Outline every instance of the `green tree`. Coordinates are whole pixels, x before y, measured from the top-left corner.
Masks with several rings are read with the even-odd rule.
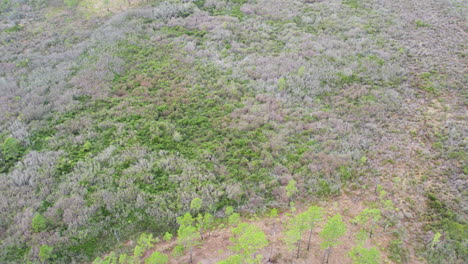
[[[277,228],[277,221],[279,221],[278,215],[278,211],[276,208],[272,208],[268,215],[272,220],[272,226],[270,229],[270,230],[272,233],[273,240],[275,240],[276,236]],[[268,261],[266,261],[270,263],[273,252],[273,243],[271,243],[269,252]]]
[[[243,264],[243,261],[242,256],[238,255],[233,255],[224,260],[217,263],[218,264]]]
[[[381,260],[380,253],[376,247],[366,248],[365,248],[360,245],[353,247],[351,251],[349,253],[350,258],[351,256],[352,262],[354,264],[377,264],[381,263]]]
[[[227,206],[225,209],[225,214],[227,222],[229,222],[229,218],[234,212],[234,208],[231,206]]]
[[[225,214],[226,216],[230,216],[234,211],[233,207],[231,206],[227,206],[225,210]]]
[[[166,232],[163,237],[163,240],[166,241],[170,241],[172,239],[173,235],[171,233],[167,232]]]
[[[134,256],[138,258],[142,256],[143,256],[144,252],[145,252],[153,247],[155,242],[156,243],[160,241],[156,238],[154,238],[152,234],[142,233],[139,238],[138,243],[137,241],[137,246],[135,246],[134,251]]]
[[[236,228],[232,229],[233,237],[230,239],[233,244],[233,246],[229,248],[238,254],[237,255],[241,257],[235,257],[232,261],[236,260],[240,258],[243,263],[261,263],[262,255],[258,255],[254,256],[255,253],[269,245],[268,244],[268,241],[264,232],[257,227],[253,225],[245,223],[240,223]],[[229,263],[238,263],[236,262],[226,262]]]
[[[118,262],[117,256],[116,256],[114,252],[112,252],[103,259],[99,257],[98,257],[91,263],[96,264],[117,264]]]
[[[21,156],[24,150],[21,145],[20,141],[16,139],[11,137],[7,137],[4,141],[5,142],[0,142],[0,173],[3,172],[7,172],[9,168],[11,168],[18,160]],[[0,135],[0,140],[1,138],[1,133]]]
[[[15,160],[20,156],[21,152],[21,146],[20,142],[16,139],[11,137],[7,137],[9,138],[6,138],[2,145],[2,152],[5,160]]]
[[[366,208],[358,215],[353,219],[353,222],[361,226],[361,227],[369,236],[371,238],[375,230],[378,225],[378,223],[381,218],[381,211],[378,209],[374,209]]]
[[[40,232],[46,229],[47,227],[47,221],[45,217],[44,217],[40,214],[36,214],[32,220],[32,221],[31,225],[35,233],[36,232]]]
[[[195,220],[190,213],[186,213],[184,216],[180,217],[177,218],[177,221],[180,226],[186,226],[191,225],[193,224]]]
[[[40,249],[39,250],[39,260],[44,263],[45,261],[50,259],[52,257],[53,247],[46,245],[41,245]]]
[[[329,219],[322,231],[321,231],[320,235],[323,241],[321,244],[321,248],[326,249],[325,253],[323,263],[327,263],[333,247],[334,247],[342,243],[338,240],[346,233],[346,224],[342,221],[342,217],[340,214],[336,214],[336,215]]]
[[[432,241],[431,244],[431,248],[432,250],[435,246],[436,245],[440,242],[441,234],[442,233],[437,232],[434,236]]]
[[[296,187],[297,183],[295,180],[290,180],[288,183],[287,187],[286,185],[286,192],[287,196],[289,199],[290,202],[291,200],[298,191],[297,186]]]
[[[81,0],[64,0],[64,3],[70,8],[76,7],[80,4]]]
[[[275,218],[278,217],[278,210],[276,208],[272,208],[269,214],[270,219],[271,218]]]
[[[291,250],[295,247],[297,248],[296,258],[299,258],[300,254],[300,249],[302,238],[302,234],[309,228],[308,217],[307,212],[304,212],[295,216],[290,219],[286,227],[285,240],[286,243]]]
[[[203,215],[199,214],[196,220],[197,220],[197,226],[199,230],[201,238],[202,240],[204,231],[210,231],[213,226],[214,222],[214,218],[211,214],[207,213],[206,213]]]
[[[195,198],[191,201],[190,208],[191,210],[197,213],[200,211],[203,204],[203,201],[199,198]]]
[[[145,264],[165,264],[169,262],[169,260],[168,256],[160,252],[156,251],[149,257],[145,260]]]
[[[309,230],[309,234],[308,241],[307,250],[309,251],[310,249],[312,234],[313,229],[318,222],[322,220],[324,212],[324,209],[320,207],[316,206],[310,206],[306,212],[307,222]]]
[[[229,225],[234,226],[239,224],[240,222],[240,214],[238,213],[234,213],[229,216],[228,221]]]
[[[121,264],[131,264],[133,263],[133,259],[132,257],[127,255],[128,254],[122,254],[119,256],[119,260],[118,263]]]
[[[178,244],[184,248],[184,250],[188,249],[190,253],[190,263],[193,263],[193,247],[199,245],[201,237],[199,231],[198,227],[193,226],[194,220],[189,212],[182,217],[178,217],[178,222],[180,226],[178,230],[178,239],[177,237]]]

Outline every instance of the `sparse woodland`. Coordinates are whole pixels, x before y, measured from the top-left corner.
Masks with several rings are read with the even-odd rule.
[[[398,263],[460,264],[468,262],[467,187],[468,162],[467,63],[468,3],[464,0],[0,0],[0,263],[68,263],[119,264],[212,263],[234,264],[255,263],[300,263],[359,264]]]

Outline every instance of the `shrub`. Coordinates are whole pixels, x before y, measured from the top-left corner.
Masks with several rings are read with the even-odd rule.
[[[169,262],[169,259],[167,255],[163,254],[160,252],[157,251],[153,253],[146,259],[145,260],[145,264],[165,264]]]
[[[53,247],[47,245],[43,245],[40,247],[39,254],[39,258],[41,262],[45,262],[52,257]]]
[[[81,0],[64,0],[64,3],[70,8],[76,7],[80,4]]]
[[[43,216],[40,214],[36,214],[32,220],[31,225],[34,232],[39,232],[44,231],[47,227],[47,219]]]

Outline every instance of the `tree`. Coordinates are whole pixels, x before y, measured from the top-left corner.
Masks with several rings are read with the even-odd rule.
[[[199,230],[201,238],[202,240],[203,238],[203,232],[206,230],[211,230],[212,227],[214,222],[214,218],[210,213],[206,213],[202,216],[200,213],[198,216],[196,220],[197,220],[197,226]]]
[[[185,226],[193,224],[195,220],[190,213],[186,213],[184,216],[180,217],[177,218],[177,221],[180,226],[186,225]]]
[[[112,252],[108,255],[103,259],[102,259],[99,257],[98,257],[91,263],[96,264],[117,264],[118,262],[116,254],[113,252]],[[125,264],[123,261],[122,264]],[[120,262],[119,264],[121,264]]]
[[[432,250],[435,246],[436,245],[440,242],[441,234],[442,233],[437,232],[434,236],[432,241],[431,244],[431,248]]]
[[[297,183],[295,180],[290,180],[288,183],[287,187],[286,185],[286,193],[289,200],[290,203],[293,196],[298,192],[297,185],[296,187]]]
[[[164,254],[157,251],[156,251],[149,257],[145,260],[145,264],[165,264],[169,262],[169,260],[168,256]]]
[[[306,211],[306,215],[309,229],[309,233],[307,250],[309,251],[311,242],[313,228],[315,227],[316,223],[320,221],[322,218],[324,213],[324,209],[320,207],[316,206],[312,206]]]
[[[243,264],[243,260],[241,256],[239,255],[233,255],[229,257],[225,260],[219,262],[216,264]]]
[[[184,248],[189,250],[190,254],[190,263],[193,263],[193,249],[196,245],[200,244],[200,239],[201,237],[198,228],[192,225],[194,221],[189,212],[183,216],[177,219],[180,226],[178,230],[178,244]]]
[[[225,214],[226,216],[230,216],[234,211],[233,207],[231,206],[227,206],[225,210]]]
[[[78,6],[81,1],[82,0],[64,0],[64,3],[70,8],[72,8]]]
[[[378,225],[378,223],[381,218],[381,211],[378,209],[372,209],[366,208],[358,215],[353,219],[353,222],[361,226],[362,228],[369,236],[371,238],[375,230],[375,229]]]
[[[229,216],[228,221],[229,225],[234,226],[239,224],[240,222],[240,214],[236,213],[234,213]]]
[[[271,218],[275,218],[278,217],[278,210],[276,208],[272,208],[269,214],[270,219]]]
[[[173,235],[171,233],[167,232],[166,232],[163,237],[163,240],[166,241],[170,241],[172,239]]]
[[[366,248],[365,248],[360,245],[353,247],[351,251],[349,253],[350,258],[351,256],[352,262],[354,264],[377,264],[381,263],[381,260],[380,253],[376,247]]]
[[[191,201],[190,208],[191,210],[197,213],[199,212],[203,204],[203,201],[199,198],[195,198]]]
[[[232,229],[233,237],[230,239],[233,244],[233,246],[229,248],[238,254],[239,257],[233,257],[230,261],[225,263],[261,263],[262,255],[258,255],[254,256],[255,253],[269,245],[268,244],[268,241],[264,232],[257,227],[253,225],[245,223],[240,223],[236,228]],[[239,259],[243,262],[233,262]]]
[[[269,217],[273,219],[272,224],[274,225],[270,229],[272,232],[272,236],[274,241],[276,237],[277,226],[278,216],[278,210],[275,208],[271,209],[271,210],[269,214]],[[273,252],[273,244],[271,244],[269,253],[268,262],[270,262]]]
[[[156,243],[160,240],[156,238],[155,237],[154,239],[152,234],[142,233],[138,241],[137,245],[134,249],[134,256],[138,258],[142,256],[143,256],[144,252],[153,247],[155,242]]]
[[[327,263],[333,247],[334,247],[340,244],[339,239],[345,234],[346,230],[346,224],[342,221],[342,217],[340,214],[336,214],[336,215],[329,219],[322,231],[321,231],[320,235],[323,240],[321,247],[326,250],[325,253],[323,263]]]
[[[297,258],[299,258],[300,254],[300,248],[302,237],[303,232],[309,228],[308,217],[307,212],[302,212],[304,213],[299,214],[294,217],[291,218],[288,223],[286,228],[287,228],[285,239],[286,244],[288,245],[290,249],[297,247],[296,259]]]
[[[47,222],[46,218],[45,218],[40,214],[36,214],[32,220],[31,225],[35,233],[40,232],[46,229],[47,227]]]
[[[40,249],[39,250],[39,260],[44,263],[44,262],[52,257],[53,247],[46,245],[41,245]]]
[[[21,150],[21,146],[20,142],[16,139],[11,137],[7,137],[9,138],[6,138],[2,145],[2,152],[5,160],[9,161],[10,160],[15,160],[20,156]]]
[[[131,256],[129,256],[126,254],[122,254],[119,256],[119,260],[118,263],[121,264],[130,264],[134,263],[131,261],[133,260]]]

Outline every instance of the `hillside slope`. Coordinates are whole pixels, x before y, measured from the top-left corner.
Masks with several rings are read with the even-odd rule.
[[[177,218],[191,211],[190,204],[195,197],[204,201],[200,212],[208,212],[221,219],[227,206],[244,215],[264,214],[272,208],[289,211],[292,200],[304,204],[327,201],[345,195],[356,196],[365,207],[378,208],[378,189],[384,189],[395,209],[388,213],[395,234],[387,236],[383,251],[390,252],[389,240],[399,241],[406,256],[400,262],[463,263],[467,261],[467,121],[467,2],[462,0],[222,0],[114,1],[4,0],[0,5],[0,263],[85,263],[114,250],[129,251],[124,244],[145,232],[158,236],[179,229]],[[298,195],[291,197],[286,187],[293,181],[297,183]],[[43,245],[53,247],[52,254],[45,259],[40,254]],[[432,242],[436,234],[442,234],[436,247]],[[336,211],[345,212],[348,208],[337,205]]]

